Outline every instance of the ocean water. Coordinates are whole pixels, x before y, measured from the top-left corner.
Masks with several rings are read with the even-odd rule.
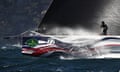
[[[28,56],[21,54],[21,48],[12,46],[10,47],[5,47],[5,46],[0,48],[0,72],[120,72],[119,69],[120,71],[120,59],[80,59],[66,60],[58,58],[48,58],[38,57],[34,57]]]

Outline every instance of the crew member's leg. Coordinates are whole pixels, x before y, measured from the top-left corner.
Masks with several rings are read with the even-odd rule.
[[[105,30],[107,29],[103,30],[103,35],[107,35],[107,30]]]

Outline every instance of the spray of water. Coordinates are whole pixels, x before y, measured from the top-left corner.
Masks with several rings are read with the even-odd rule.
[[[100,42],[96,42],[100,39],[94,40],[84,40],[83,42],[78,40],[78,39],[75,40],[80,43],[75,43],[75,45],[73,41],[74,46],[77,46],[77,52],[74,53],[73,51],[72,56],[67,57],[61,56],[60,59],[69,60],[77,59],[86,58],[88,59],[89,57],[89,59],[94,58],[98,59],[101,58],[117,58],[115,57],[120,58],[120,55],[117,54],[116,56],[114,52],[114,54],[111,53],[111,51],[115,50],[114,47],[115,46],[107,46],[105,45],[116,44],[120,44],[120,42],[106,41],[107,42],[104,41]]]
[[[74,52],[75,51],[71,52],[70,56],[66,57],[64,56],[60,56],[60,59],[71,60],[75,59],[88,58],[102,58],[100,57],[104,58],[106,56],[104,55],[110,54],[111,49],[108,48],[110,47],[103,46],[107,43],[111,43],[111,41],[105,42],[96,42],[98,41],[103,37],[98,35],[100,34],[98,33],[89,31],[82,28],[70,29],[71,28],[61,27],[63,28],[59,27],[56,27],[52,29],[47,32],[48,34],[52,34],[57,35],[54,37],[58,37],[56,36],[60,37],[60,39],[64,42],[67,42],[72,44],[74,50],[77,50]],[[61,37],[59,36],[63,36]]]
[[[51,34],[60,35],[98,35],[98,33],[92,32],[88,30],[82,28],[78,28],[74,29],[65,27],[55,27],[53,28],[47,32],[47,34]]]

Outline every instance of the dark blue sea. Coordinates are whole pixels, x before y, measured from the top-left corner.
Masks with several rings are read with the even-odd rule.
[[[38,57],[34,57],[28,56],[21,54],[21,48],[17,47],[11,47],[13,48],[5,47],[1,47],[0,50],[0,72],[120,72],[119,69],[120,71],[120,59],[82,59],[64,60],[57,58],[48,58]]]

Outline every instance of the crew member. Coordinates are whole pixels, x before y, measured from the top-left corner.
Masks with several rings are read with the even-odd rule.
[[[102,23],[101,26],[102,31],[102,35],[107,35],[107,32],[108,28],[107,23],[106,25],[104,21],[100,22]]]

